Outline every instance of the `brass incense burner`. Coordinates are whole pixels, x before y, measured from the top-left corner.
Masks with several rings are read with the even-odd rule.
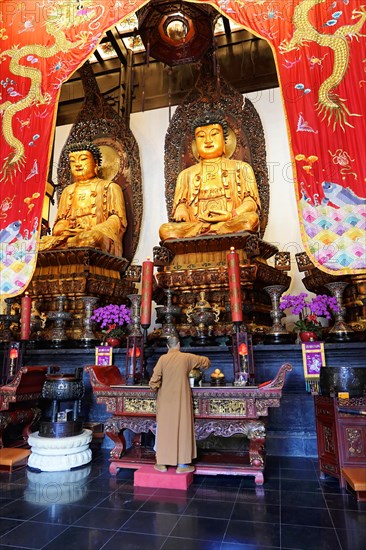
[[[205,292],[201,291],[199,300],[193,307],[192,303],[186,310],[186,314],[188,322],[196,327],[196,336],[192,338],[192,345],[217,345],[217,344],[212,334],[213,328],[213,324],[219,322],[220,308],[218,304],[214,304],[211,306],[209,302],[205,299]]]

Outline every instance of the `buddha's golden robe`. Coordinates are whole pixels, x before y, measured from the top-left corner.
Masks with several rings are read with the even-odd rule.
[[[118,256],[122,256],[122,239],[127,226],[127,221],[122,188],[116,183],[100,179],[96,177],[85,182],[75,182],[66,187],[61,195],[52,236],[43,237],[40,242],[40,250],[82,247],[93,247]]]
[[[202,160],[197,164],[182,171],[178,176],[174,199],[172,218],[176,219],[178,209],[183,207],[186,213],[185,221],[175,221],[163,224],[160,228],[160,237],[163,241],[170,238],[180,239],[208,233],[213,234],[225,234],[243,231],[258,231],[259,221],[260,200],[253,170],[249,164],[241,161],[221,157],[218,159]],[[229,219],[222,221],[210,221],[211,212],[222,211],[229,213]]]

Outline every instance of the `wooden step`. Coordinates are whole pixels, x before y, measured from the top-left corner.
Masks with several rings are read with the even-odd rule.
[[[31,453],[31,451],[27,449],[13,448],[0,448],[0,471],[7,471],[11,473],[14,470],[23,467],[27,466],[28,457]]]
[[[342,474],[343,478],[347,481],[348,485],[352,488],[356,495],[358,501],[366,501],[366,467],[348,467],[346,468],[342,468]]]

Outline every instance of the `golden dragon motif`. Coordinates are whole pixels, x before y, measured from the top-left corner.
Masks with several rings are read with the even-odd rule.
[[[279,47],[280,52],[284,53],[302,47],[308,42],[315,42],[321,46],[332,48],[334,55],[333,72],[320,86],[318,93],[317,111],[323,116],[322,121],[328,116],[328,126],[333,119],[333,131],[338,125],[345,131],[344,125],[353,126],[347,121],[348,117],[361,115],[351,113],[345,104],[346,100],[339,97],[333,90],[342,82],[348,68],[350,55],[348,37],[359,39],[361,35],[360,31],[366,19],[366,6],[360,6],[359,10],[353,9],[351,18],[359,20],[352,25],[344,25],[340,27],[332,34],[322,34],[312,26],[309,20],[309,11],[316,5],[324,2],[326,0],[303,0],[294,8],[293,23],[295,30],[290,40],[283,40]]]
[[[90,32],[84,31],[78,34],[75,42],[68,41],[65,35],[66,26],[70,26],[65,21],[64,25],[60,25],[60,19],[56,20],[51,13],[49,18],[45,23],[47,33],[55,38],[53,46],[45,46],[38,44],[27,45],[20,48],[16,45],[10,49],[0,52],[0,63],[4,60],[6,56],[10,57],[9,69],[12,74],[25,78],[29,78],[31,82],[29,90],[25,97],[14,103],[10,101],[6,101],[0,105],[0,111],[3,115],[2,124],[2,133],[6,141],[13,151],[6,157],[0,173],[0,183],[10,177],[25,164],[25,151],[23,143],[14,135],[13,128],[13,116],[32,105],[36,105],[49,104],[52,99],[51,95],[47,92],[43,94],[41,90],[42,78],[42,72],[38,68],[21,65],[20,62],[25,56],[32,54],[44,59],[50,58],[61,52],[64,53],[72,49],[79,47],[83,47],[88,41]],[[75,22],[75,18],[70,18],[67,20]]]

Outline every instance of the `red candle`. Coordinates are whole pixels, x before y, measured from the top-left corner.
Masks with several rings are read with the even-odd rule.
[[[146,328],[146,327],[150,326],[151,320],[152,295],[153,287],[153,270],[154,264],[148,257],[147,260],[143,262],[142,267],[142,288],[141,295],[142,293],[141,306],[141,325]]]
[[[243,321],[242,304],[241,290],[240,279],[240,272],[239,259],[238,255],[235,251],[234,247],[230,247],[230,251],[227,255],[228,274],[230,297],[232,320],[233,323],[239,323]]]
[[[28,340],[30,335],[30,330],[31,308],[31,302],[32,304],[31,298],[27,291],[23,297],[22,296],[21,303],[21,340]]]

